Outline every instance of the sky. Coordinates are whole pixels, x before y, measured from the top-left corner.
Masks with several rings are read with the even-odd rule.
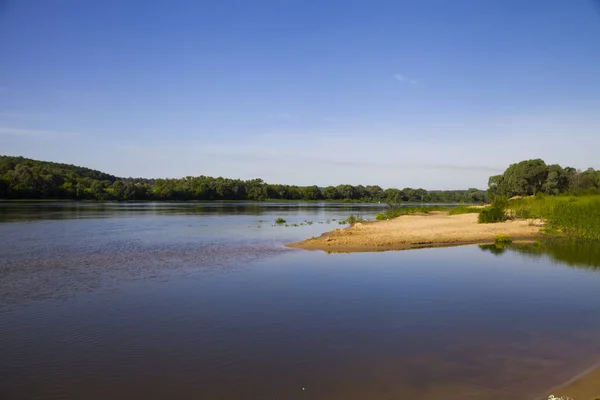
[[[0,0],[0,153],[85,166],[120,176],[157,178],[208,175],[301,185],[377,184],[383,187],[420,187],[428,189],[486,188],[489,176],[501,173],[511,163],[534,158],[578,168],[600,168],[600,4],[594,0],[327,0],[196,0],[103,0]]]

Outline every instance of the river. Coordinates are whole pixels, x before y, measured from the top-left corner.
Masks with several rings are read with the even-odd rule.
[[[532,399],[600,361],[600,256],[596,246],[574,244],[565,249],[460,247],[372,253],[336,254],[287,249],[282,245],[340,227],[338,221],[357,214],[372,218],[383,209],[381,205],[318,203],[140,203],[0,202],[0,399],[146,399],[179,398],[208,399]],[[287,224],[275,225],[277,217],[285,218]]]

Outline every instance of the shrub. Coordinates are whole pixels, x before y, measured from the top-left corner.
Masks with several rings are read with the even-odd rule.
[[[506,221],[507,217],[504,209],[496,206],[493,206],[482,210],[478,218],[478,223],[493,223]]]
[[[275,221],[276,224],[282,224],[286,223],[286,220],[281,217],[278,217]]]

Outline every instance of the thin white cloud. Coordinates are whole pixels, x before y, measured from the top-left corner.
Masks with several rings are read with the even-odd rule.
[[[409,77],[400,73],[397,73],[393,75],[393,78],[399,82],[406,83],[408,83],[414,85],[418,84],[420,82],[416,79],[411,77]]]

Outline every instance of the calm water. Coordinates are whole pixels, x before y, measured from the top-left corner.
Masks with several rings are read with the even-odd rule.
[[[115,204],[71,203],[0,203],[0,399],[153,399],[174,398],[215,399],[531,399],[600,361],[600,253],[596,245],[565,244],[549,248],[496,249],[476,246],[396,252],[335,254],[286,249],[283,244],[337,228],[337,220],[353,214],[374,215],[381,207],[351,205],[220,203]],[[295,227],[271,226],[279,215],[292,224],[311,220],[314,224]]]

